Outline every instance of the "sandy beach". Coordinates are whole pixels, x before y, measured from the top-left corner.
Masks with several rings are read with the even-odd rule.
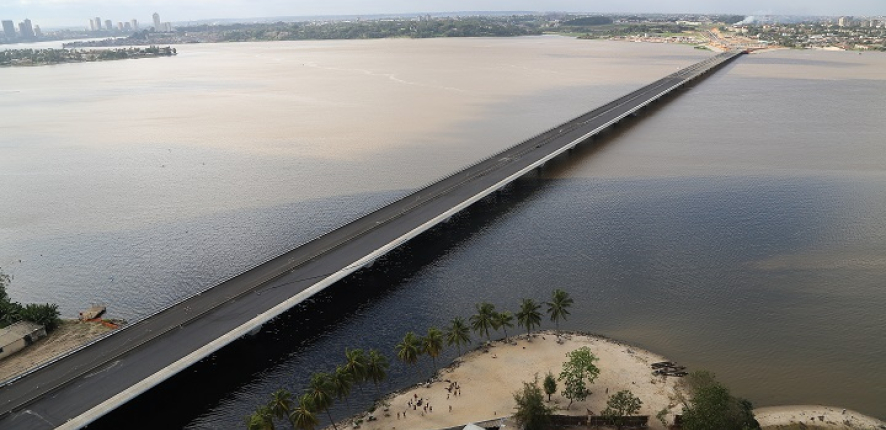
[[[824,429],[886,429],[886,422],[870,417],[854,411],[836,407],[817,405],[790,405],[758,408],[754,410],[756,418],[763,428],[767,430],[775,430],[785,428],[805,428],[811,430],[819,428]],[[796,427],[787,427],[792,425]]]
[[[0,381],[4,381],[89,342],[112,330],[100,323],[90,322],[83,322],[76,320],[65,320],[57,329],[44,338],[39,340],[32,345],[15,354],[0,361]]]
[[[467,353],[451,366],[438,373],[438,380],[430,385],[415,387],[388,398],[389,411],[376,410],[377,421],[365,422],[360,428],[372,430],[413,429],[438,429],[509,416],[514,412],[513,393],[521,388],[523,382],[533,381],[537,375],[540,381],[548,371],[558,375],[569,352],[587,345],[600,360],[596,364],[601,370],[598,378],[590,387],[592,393],[584,402],[576,402],[567,410],[568,400],[561,396],[562,383],[558,383],[558,394],[552,395],[550,405],[556,407],[556,414],[586,415],[588,410],[597,414],[604,409],[609,395],[621,390],[629,390],[643,402],[639,415],[650,415],[650,429],[665,429],[655,415],[664,408],[671,408],[667,421],[673,421],[673,413],[681,410],[677,400],[678,378],[652,376],[650,363],[666,360],[653,353],[599,337],[575,334],[564,335],[561,344],[552,332],[543,332],[528,341],[525,335],[511,338],[512,343],[494,342],[487,352],[482,349]],[[446,388],[456,382],[460,388],[460,395],[452,395]],[[408,403],[422,398],[422,406],[412,408]],[[423,405],[431,405],[426,413]]]
[[[668,424],[673,423],[674,415],[682,412],[682,403],[678,400],[685,392],[680,382],[682,378],[654,376],[650,365],[655,362],[667,361],[665,357],[609,339],[585,334],[564,334],[560,343],[554,333],[547,330],[527,339],[526,334],[511,338],[511,342],[496,341],[487,349],[476,349],[455,360],[452,365],[439,371],[433,383],[417,386],[391,395],[384,401],[388,406],[386,411],[381,408],[374,412],[375,421],[367,421],[367,413],[360,416],[364,421],[359,428],[368,430],[443,429],[472,423],[499,420],[509,428],[518,428],[508,417],[514,412],[513,394],[521,388],[523,382],[533,381],[537,377],[541,380],[548,371],[558,376],[568,352],[587,346],[598,357],[599,377],[590,387],[592,393],[584,402],[576,402],[567,410],[569,400],[560,395],[562,383],[558,382],[558,393],[553,395],[549,404],[560,415],[585,415],[590,411],[597,415],[605,408],[608,395],[621,390],[629,390],[643,402],[639,415],[649,415],[649,428],[661,430],[668,428],[655,416],[662,410],[668,410],[665,419]],[[886,429],[886,423],[859,413],[836,407],[803,405],[755,408],[755,415],[764,429]],[[352,429],[355,417],[338,423],[339,429]],[[447,389],[455,384],[460,388],[457,395]],[[421,372],[427,372],[427,363],[422,363]],[[420,398],[422,406],[410,406],[416,404]]]

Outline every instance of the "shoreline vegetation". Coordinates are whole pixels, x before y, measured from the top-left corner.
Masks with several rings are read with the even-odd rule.
[[[126,324],[121,320],[104,320],[98,319],[86,321],[61,319],[57,304],[29,304],[23,305],[10,299],[5,289],[13,279],[0,270],[0,329],[21,321],[27,321],[44,326],[46,335],[7,357],[0,359],[0,385],[33,369],[81,347],[115,329],[116,326]]]
[[[42,49],[13,49],[0,51],[0,67],[31,66],[51,65],[69,63],[93,62],[130,59],[164,57],[177,55],[177,49],[169,47],[150,46],[145,48],[137,48],[133,47],[109,49],[54,49],[50,48]]]
[[[424,337],[410,330],[393,349],[395,358],[424,381],[414,386],[382,396],[378,385],[388,378],[388,359],[377,350],[345,349],[344,362],[313,374],[300,395],[281,387],[244,420],[247,430],[290,428],[301,430],[326,429],[453,429],[477,422],[486,428],[521,428],[525,430],[546,430],[553,419],[575,421],[574,430],[594,422],[596,427],[621,428],[627,423],[645,423],[650,429],[665,430],[679,421],[686,430],[746,430],[762,429],[886,429],[886,423],[846,409],[821,406],[789,406],[760,409],[759,418],[750,401],[736,397],[708,371],[689,371],[657,354],[604,337],[578,332],[560,332],[559,321],[567,319],[573,300],[564,290],[554,289],[549,302],[539,303],[529,297],[522,300],[519,312],[497,311],[492,303],[479,302],[470,318],[454,317],[446,328],[429,327]],[[378,399],[368,410],[355,414],[348,399],[353,388],[372,382]],[[447,367],[437,368],[437,359],[445,346],[458,348],[459,356]],[[343,400],[352,416],[336,421],[329,411],[332,405]],[[536,331],[545,315],[556,325],[556,330]],[[473,345],[472,333],[481,344],[462,355],[462,345]],[[527,331],[510,337],[507,330],[515,324]],[[429,378],[426,373],[427,360],[421,356],[430,357],[433,368]],[[491,335],[500,331],[504,336],[494,341]],[[329,418],[326,428],[319,423]]]

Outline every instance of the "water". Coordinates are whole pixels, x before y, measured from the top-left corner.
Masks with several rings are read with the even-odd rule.
[[[485,300],[513,310],[523,296],[544,299],[554,285],[571,291],[577,302],[567,326],[625,340],[697,368],[711,369],[738,394],[763,405],[809,403],[834,404],[886,419],[886,371],[882,370],[884,309],[886,151],[882,149],[886,55],[800,51],[785,51],[744,57],[663,106],[518,183],[410,247],[284,317],[260,335],[234,346],[109,419],[124,420],[146,405],[163,405],[178,412],[155,419],[160,427],[217,428],[235,426],[276,387],[298,391],[313,371],[331,369],[347,347],[374,347],[389,352],[406,331],[444,325],[454,315],[468,316],[474,303]],[[355,41],[186,46],[177,58],[0,70],[0,99],[4,99],[0,156],[5,162],[0,190],[11,202],[0,215],[0,265],[15,277],[10,293],[21,301],[59,301],[69,315],[92,300],[108,302],[114,315],[136,319],[453,170],[709,55],[686,47],[543,38]],[[394,364],[389,390],[414,382],[414,372]],[[359,397],[367,405],[373,389]]]

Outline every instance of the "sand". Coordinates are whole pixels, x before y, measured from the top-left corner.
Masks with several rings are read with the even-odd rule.
[[[650,415],[650,429],[665,429],[655,415],[663,409],[670,408],[668,423],[672,422],[674,412],[679,413],[681,408],[677,395],[679,378],[652,376],[650,364],[666,359],[650,352],[600,337],[576,334],[564,335],[562,343],[549,331],[527,340],[525,335],[512,339],[513,345],[495,341],[488,351],[475,350],[456,360],[454,365],[438,372],[438,381],[426,386],[419,386],[393,395],[386,400],[390,406],[386,413],[380,409],[374,413],[378,421],[364,422],[360,428],[372,430],[411,429],[438,429],[509,416],[514,412],[513,393],[522,388],[522,383],[535,380],[536,374],[540,381],[548,371],[558,375],[568,352],[587,345],[600,360],[596,364],[601,371],[595,383],[590,386],[592,393],[585,401],[575,403],[567,410],[568,400],[559,394],[563,384],[558,383],[558,393],[552,396],[550,405],[558,408],[554,413],[585,416],[588,409],[597,414],[604,409],[609,395],[621,390],[629,390],[643,402],[639,415]],[[409,399],[421,398],[434,409],[424,414],[422,406],[415,409],[408,406]],[[450,384],[444,380],[456,381],[461,388],[461,396],[448,395],[447,388]]]
[[[886,422],[881,421],[854,411],[848,410],[842,408],[817,405],[798,405],[794,406],[779,406],[759,408],[754,410],[755,416],[765,430],[788,429],[797,429],[806,428],[810,430],[817,429],[886,429]],[[806,427],[798,426],[802,423]]]
[[[32,345],[0,361],[0,381],[4,381],[87,343],[112,330],[100,323],[92,322],[83,322],[76,320],[65,320],[57,329],[44,338],[36,342]]]

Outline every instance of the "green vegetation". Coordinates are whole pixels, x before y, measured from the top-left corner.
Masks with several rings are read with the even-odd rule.
[[[541,389],[538,386],[537,381],[531,383],[523,382],[523,390],[514,393],[514,399],[516,402],[516,411],[513,417],[524,430],[543,430],[547,428],[551,418],[552,409],[545,405]]]
[[[591,393],[586,384],[593,383],[600,371],[593,362],[600,360],[590,351],[589,347],[583,347],[566,354],[569,360],[563,364],[563,368],[558,379],[564,382],[564,390],[561,394],[571,401],[567,406],[567,410],[575,400],[584,401]]]
[[[733,397],[727,388],[715,380],[715,375],[707,371],[695,371],[688,375],[684,380],[691,396],[691,401],[684,401],[683,420],[683,430],[741,430],[760,429],[759,423],[754,419],[752,404],[748,400]]]
[[[566,292],[560,289],[555,289],[552,293],[552,301],[547,303],[548,309],[547,311],[550,316],[551,321],[555,322],[558,335],[559,337],[559,321],[561,318],[565,321],[567,316],[569,315],[568,308],[571,307],[574,301]]]
[[[541,322],[541,313],[539,312],[540,306],[534,300],[527,298],[523,298],[521,304],[521,308],[517,315],[518,326],[527,328],[527,335],[531,335],[532,328],[540,326]]]
[[[0,269],[0,328],[13,324],[20,321],[30,321],[45,326],[47,332],[51,332],[61,324],[60,314],[58,310],[58,305],[54,304],[31,304],[23,305],[10,299],[6,289],[12,279]]]
[[[429,328],[426,336],[422,340],[421,348],[423,353],[431,357],[432,359],[434,372],[436,372],[436,357],[443,351],[443,332],[435,327]]]
[[[97,49],[86,50],[70,49],[15,49],[0,51],[0,66],[24,66],[47,65],[66,63],[88,62],[166,56],[177,55],[176,48],[151,46],[144,48],[135,48]]]
[[[553,394],[556,393],[557,387],[557,383],[555,378],[553,374],[549,371],[545,376],[543,383],[544,392],[548,395],[548,401],[550,401]]]
[[[613,20],[611,18],[603,16],[589,16],[591,17],[586,17],[569,20],[561,23],[562,26],[593,26],[609,24],[613,23]]]
[[[419,357],[422,353],[421,339],[412,332],[411,331],[406,334],[401,342],[396,346],[397,358],[401,361],[409,365],[415,365],[417,362]],[[417,366],[415,371],[418,371]]]
[[[495,314],[494,323],[495,326],[502,329],[504,333],[504,339],[507,343],[508,337],[507,332],[507,328],[512,328],[513,326],[514,317],[512,313],[508,311],[503,312]]]
[[[489,332],[489,328],[496,329],[496,313],[494,305],[486,302],[475,304],[477,313],[471,316],[470,319],[472,329],[479,334],[485,334],[488,342],[491,342],[491,338]]]
[[[461,356],[461,344],[469,344],[471,341],[469,328],[462,317],[454,317],[446,331],[446,342],[448,346],[456,345],[458,349],[458,355]]]
[[[313,374],[303,394],[295,400],[293,395],[283,388],[272,393],[269,402],[258,406],[254,412],[245,418],[246,427],[251,430],[273,430],[276,422],[287,421],[296,430],[313,430],[319,425],[318,413],[324,411],[333,424],[330,408],[337,401],[344,401],[350,411],[349,399],[353,387],[371,381],[375,385],[377,394],[381,398],[380,385],[386,378],[389,365],[388,359],[378,351],[345,348],[344,359],[331,373],[319,372]],[[442,354],[445,346],[456,345],[461,356],[461,346],[471,344],[470,332],[471,328],[491,341],[490,329],[495,330],[502,328],[507,339],[506,329],[514,326],[515,315],[508,311],[497,312],[491,303],[483,302],[476,305],[477,314],[470,317],[470,327],[463,317],[454,317],[445,331],[435,327],[428,328],[426,336],[422,337],[409,330],[394,348],[398,360],[409,366],[415,366],[417,375],[421,377],[417,364],[421,356],[425,354],[431,357],[435,373],[437,369],[436,358]],[[570,400],[589,395],[585,381],[592,382],[600,372],[592,362],[598,360],[586,347],[569,353],[570,361],[565,364],[561,379],[565,378]],[[523,391],[514,394],[518,404],[518,415],[522,414],[528,429],[545,423],[551,412],[544,404],[542,391],[537,382],[525,384]],[[527,338],[533,328],[541,325],[540,305],[531,299],[521,299],[521,311],[515,316],[521,326],[527,328]],[[566,310],[573,302],[567,293],[559,289],[552,292],[555,311],[552,322],[569,314]],[[548,398],[557,391],[557,380],[549,371],[542,382]],[[0,285],[5,286],[9,279],[0,273]],[[5,297],[5,290],[0,289],[0,298]]]
[[[619,430],[625,425],[624,419],[629,416],[634,415],[639,411],[642,405],[642,401],[638,398],[629,390],[622,390],[615,394],[610,396],[607,402],[607,408],[600,414],[608,419],[611,424],[616,425]]]

